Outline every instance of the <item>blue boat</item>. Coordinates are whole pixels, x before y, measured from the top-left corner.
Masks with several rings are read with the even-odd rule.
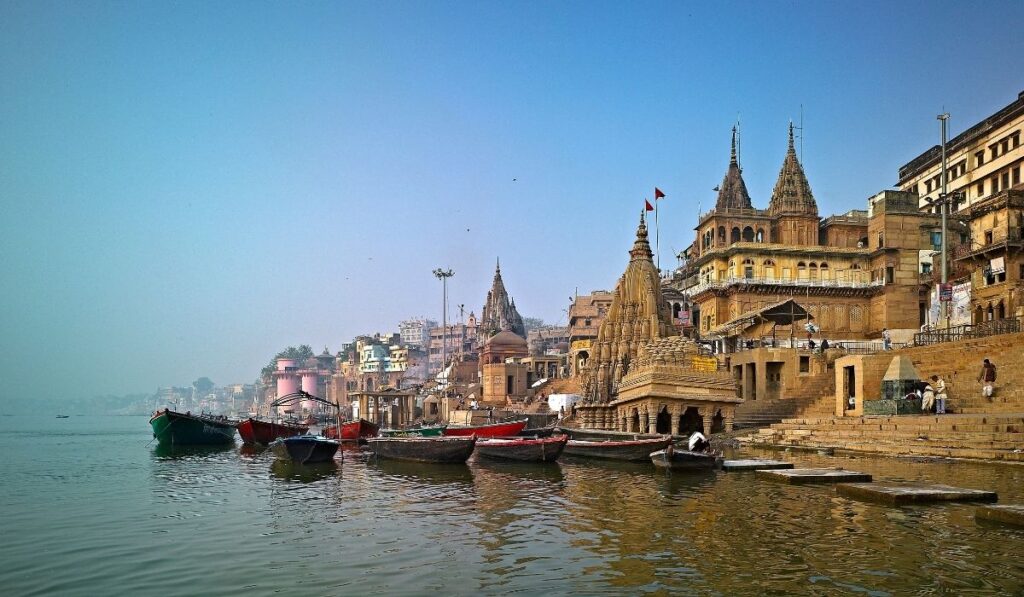
[[[301,464],[319,463],[333,461],[341,442],[320,436],[308,435],[298,435],[279,439],[270,444],[270,447],[279,458]]]

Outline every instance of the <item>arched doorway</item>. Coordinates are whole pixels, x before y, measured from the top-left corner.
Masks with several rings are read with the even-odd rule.
[[[711,433],[718,433],[724,431],[724,419],[720,410],[716,412],[716,413],[712,419]]]
[[[658,414],[656,420],[656,433],[661,434],[669,434],[672,432],[671,425],[672,421],[667,406],[664,406]]]
[[[975,310],[974,317],[974,324],[981,324],[984,320],[984,312],[982,306],[978,305]]]
[[[1000,300],[997,306],[996,311],[996,319],[1005,319],[1005,308],[1004,304],[1002,300]]]
[[[688,407],[680,417],[678,428],[678,433],[682,435],[689,435],[696,431],[703,431],[703,420],[697,408],[695,407]]]
[[[634,408],[630,420],[630,425],[629,431],[634,432],[640,432],[640,417],[638,409]]]

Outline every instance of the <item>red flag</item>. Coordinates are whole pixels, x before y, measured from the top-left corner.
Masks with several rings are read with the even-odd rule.
[[[654,211],[654,207],[652,205],[649,201],[645,199],[645,210],[648,211]]]
[[[662,198],[666,196],[661,190],[656,187],[654,192],[654,196],[656,200]]]

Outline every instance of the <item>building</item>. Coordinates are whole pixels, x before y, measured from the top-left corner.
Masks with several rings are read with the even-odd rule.
[[[604,290],[596,290],[587,295],[577,295],[569,310],[569,351],[570,375],[575,376],[579,375],[591,357],[593,344],[597,337],[599,328],[612,302],[612,293]]]
[[[501,275],[500,262],[497,262],[491,289],[487,295],[480,319],[480,328],[485,339],[502,331],[507,330],[525,339],[526,335],[526,330],[521,316],[517,310],[514,301],[506,291]]]
[[[526,339],[508,330],[504,330],[490,337],[484,344],[480,352],[481,382],[480,402],[485,406],[501,406],[525,400],[529,391],[531,367],[521,361],[529,354]]]
[[[735,383],[727,371],[719,371],[717,359],[700,355],[696,343],[681,337],[673,324],[669,305],[662,295],[659,274],[653,262],[644,219],[642,214],[627,268],[612,293],[612,300],[592,348],[593,354],[581,371],[583,402],[576,410],[583,428],[628,430],[680,434],[700,428],[709,433],[713,430],[731,428],[732,410],[740,401],[736,395]]]
[[[536,328],[528,329],[526,338],[529,349],[530,355],[542,355],[550,353],[566,353],[569,343],[569,332],[567,327],[563,326],[545,326]]]
[[[1024,153],[1021,135],[1024,128],[1024,91],[1021,91],[1016,100],[947,142],[947,194],[950,198],[951,213],[955,213],[1010,188],[1021,184]],[[942,159],[941,145],[935,145],[900,168],[898,186],[902,190],[916,194],[923,210],[939,213],[940,206]]]
[[[955,248],[954,258],[957,264],[964,264],[971,273],[966,281],[970,290],[970,323],[978,324],[1010,318],[1024,318],[1024,239],[1021,232],[1024,227],[1024,185],[1019,184],[974,202],[958,214],[967,222],[970,231],[969,242]]]
[[[897,341],[907,341],[925,322],[928,304],[921,284],[922,256],[934,250],[932,232],[940,227],[937,217],[918,211],[916,194],[886,190],[870,199],[868,212],[855,210],[820,220],[816,201],[795,151],[791,124],[787,150],[767,209],[754,208],[737,161],[734,133],[730,162],[714,208],[700,218],[687,269],[669,282],[693,302],[692,311],[699,314],[698,331],[702,338],[720,339],[720,350],[733,350],[737,341],[777,342],[780,330],[763,324],[762,310],[792,299],[808,310],[821,336],[833,341],[878,338],[883,328],[889,329]],[[791,324],[782,334],[790,340],[803,333]]]
[[[430,335],[430,330],[439,326],[437,322],[429,319],[420,318],[401,321],[399,325],[401,343],[406,346],[418,347],[424,350],[429,349]]]
[[[478,349],[478,332],[479,328],[475,314],[471,311],[465,323],[449,324],[446,331],[440,327],[435,327],[430,330],[429,354],[429,374],[433,375],[441,371],[443,354],[447,354],[450,361],[453,356],[475,354]]]

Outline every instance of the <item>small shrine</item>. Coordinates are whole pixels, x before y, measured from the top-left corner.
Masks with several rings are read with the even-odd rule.
[[[865,400],[863,404],[863,415],[889,415],[922,414],[921,404],[923,400],[919,397],[905,398],[914,394],[921,384],[921,378],[909,356],[897,355],[890,362],[881,382],[881,394],[879,400]]]

